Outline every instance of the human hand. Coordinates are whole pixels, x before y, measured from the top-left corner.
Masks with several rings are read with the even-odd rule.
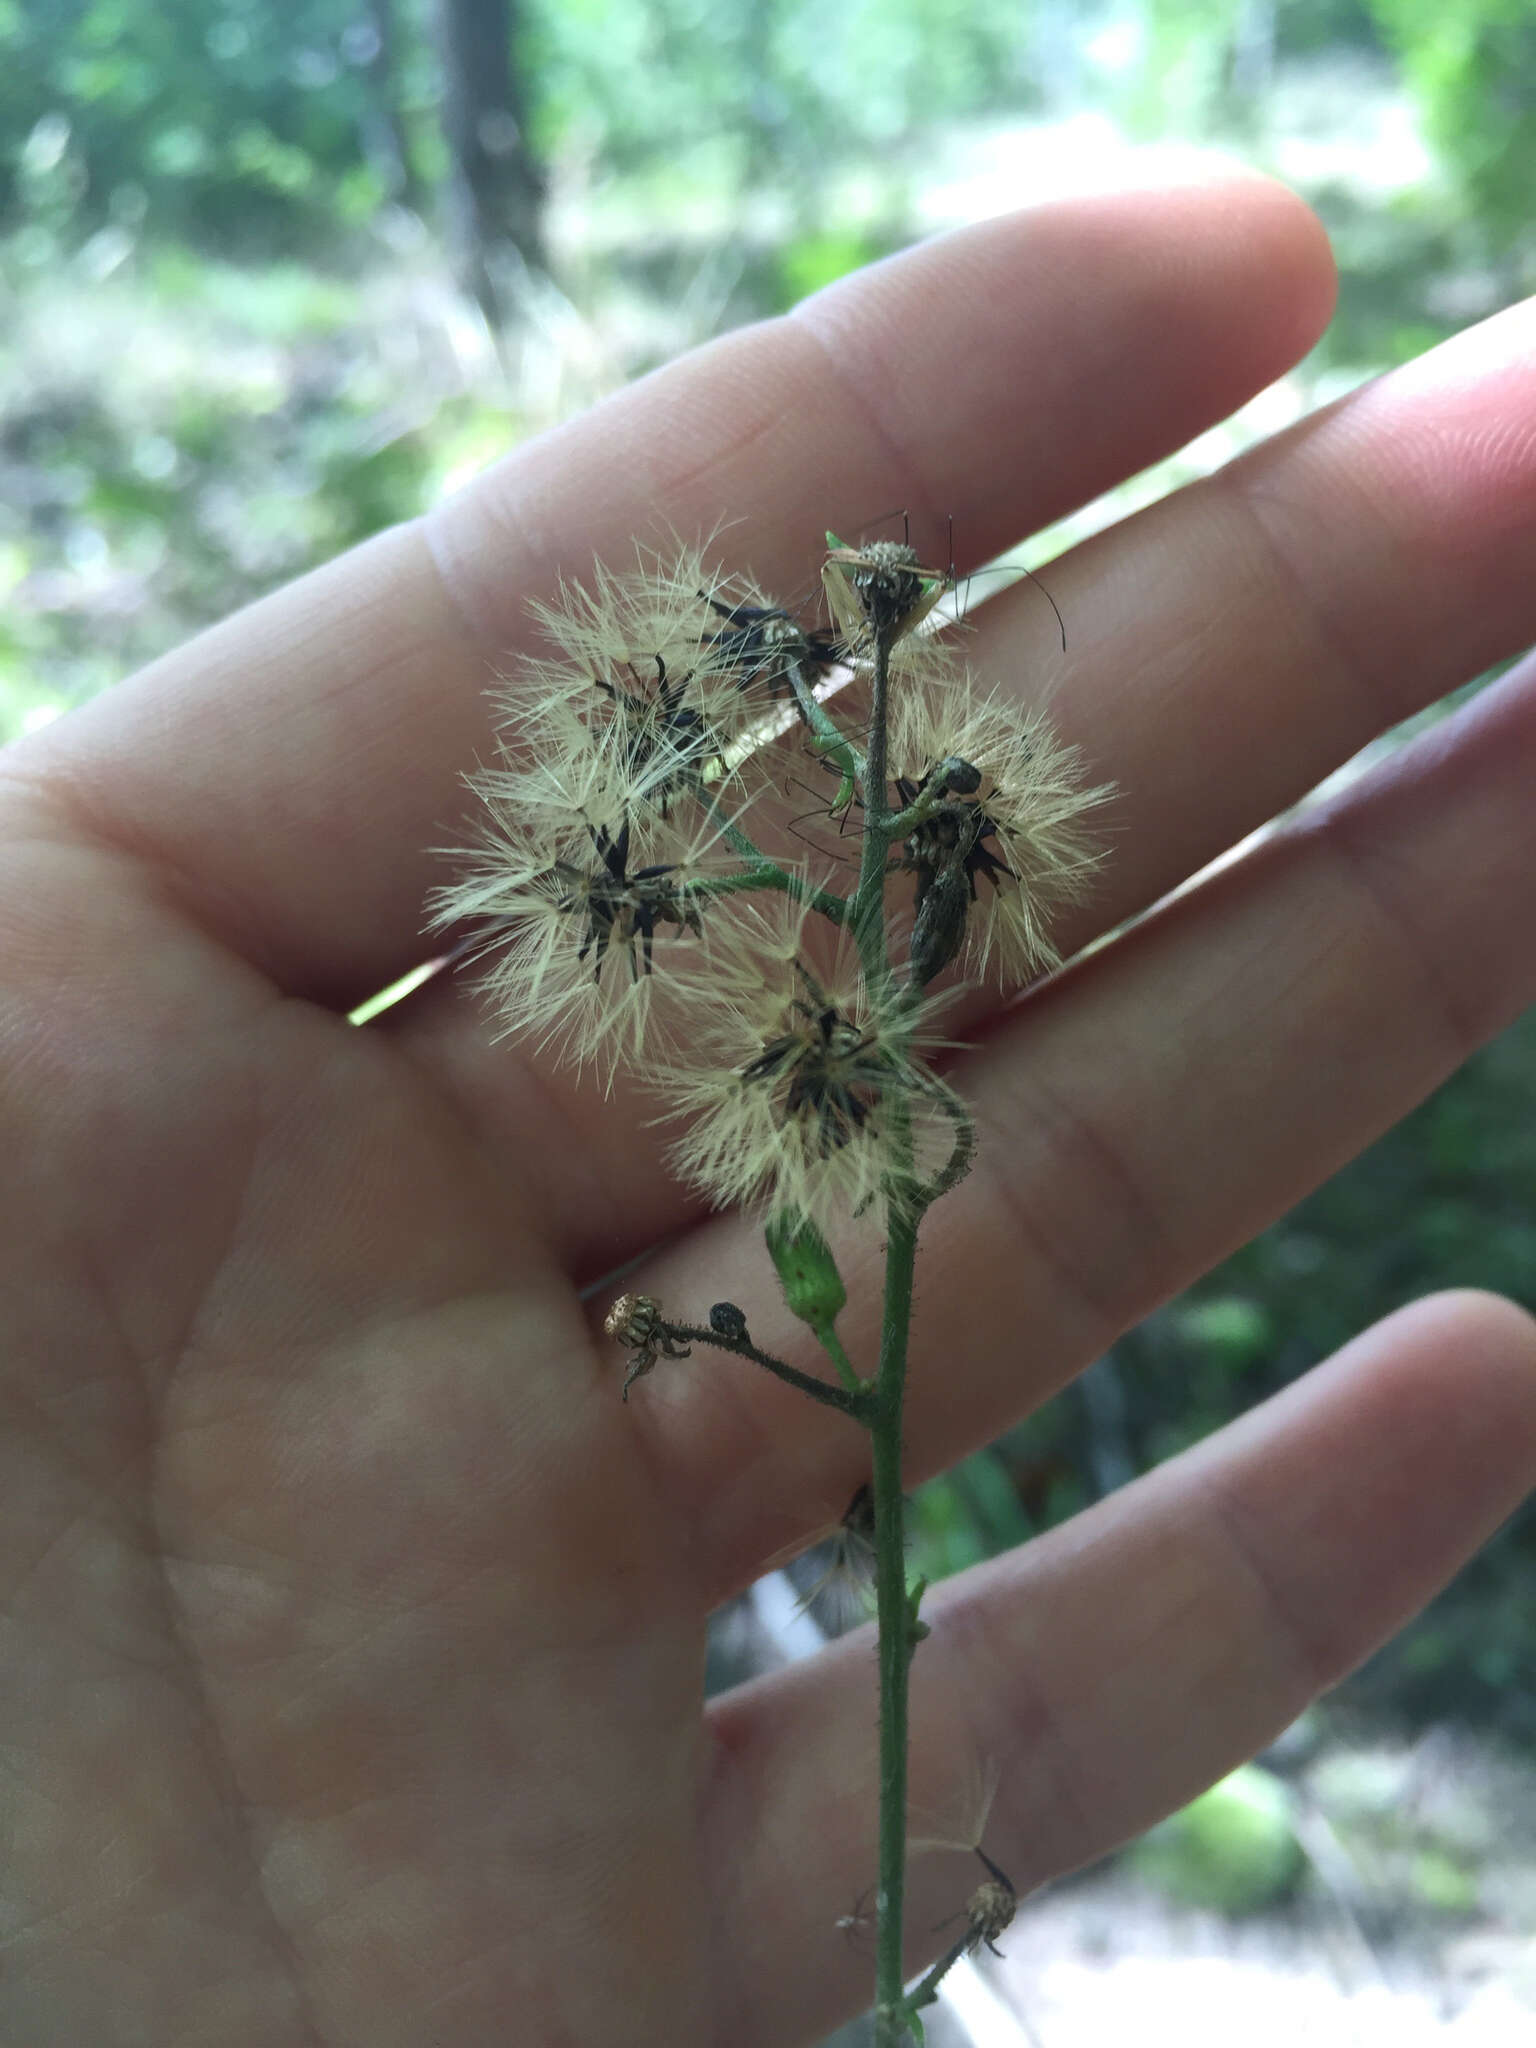
[[[829,1524],[864,1475],[862,1435],[736,1361],[703,1357],[656,1372],[629,1403],[578,1289],[635,1256],[627,1284],[689,1309],[728,1294],[767,1346],[810,1367],[747,1224],[703,1215],[660,1173],[647,1105],[595,1093],[487,1031],[463,988],[439,982],[364,1030],[346,1012],[419,958],[421,908],[487,728],[486,675],[529,632],[525,603],[642,538],[713,530],[771,586],[804,587],[825,526],[849,533],[893,503],[979,560],[1188,440],[1294,361],[1327,318],[1331,271],[1316,223],[1274,187],[1247,182],[1061,205],[965,231],[830,289],[786,321],[732,335],[513,456],[421,525],[390,533],[239,616],[8,757],[3,791],[4,1439],[6,1918],[0,2036],[32,2047],[702,2043],[757,2048],[808,2041],[867,1997],[869,1968],[834,1932],[874,1869],[873,1665],[866,1636],[701,1708],[705,1616],[776,1554]],[[983,1020],[956,1071],[983,1133],[978,1166],[924,1232],[908,1423],[914,1481],[995,1434],[1369,1140],[1532,998],[1536,669],[1530,662],[1453,719],[1028,1002]],[[978,1775],[1001,1774],[987,1844],[1022,1890],[1101,1853],[1249,1755],[1412,1612],[1517,1503],[1536,1471],[1536,1333],[1512,1306],[1461,1294],[1399,1313],[1266,1407],[1025,1550],[932,1592],[914,1678],[914,1806],[942,1813]],[[1118,789],[1103,881],[1068,946],[1146,907],[1393,722],[1536,635],[1536,366],[1530,308],[1496,320],[1053,563],[1049,585],[1072,630],[1064,663],[1028,589],[985,606],[971,648],[984,675],[1048,678],[1057,726]],[[952,1861],[918,1859],[913,1956],[957,1890]],[[867,1350],[877,1310],[853,1273],[848,1348]]]

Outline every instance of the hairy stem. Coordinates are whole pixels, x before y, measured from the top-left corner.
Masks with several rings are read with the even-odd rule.
[[[889,1196],[885,1286],[879,1359],[869,1423],[872,1449],[880,1707],[876,2048],[894,2048],[908,2038],[902,2001],[906,1832],[909,1670],[919,1631],[906,1577],[902,1452],[903,1410],[917,1233],[923,1207],[907,1171]],[[892,994],[883,902],[892,823],[887,798],[887,710],[891,635],[876,633],[872,696],[863,779],[864,827],[859,881],[848,920],[857,938],[871,1003],[884,1003]],[[904,1104],[894,1100],[886,1105],[907,1169],[911,1159],[910,1127]]]
[[[732,1338],[707,1327],[669,1322],[664,1327],[673,1340],[689,1344],[703,1343],[750,1360],[820,1402],[848,1415],[861,1419],[871,1411],[872,1405],[869,1389],[853,1375],[851,1385],[836,1386],[817,1378],[758,1348],[746,1337]]]
[[[971,1947],[971,1939],[968,1932],[948,1950],[931,1968],[906,1998],[905,2003],[909,2010],[916,2012],[937,2001],[940,1982]]]
[[[685,882],[678,891],[681,896],[708,900],[737,894],[776,890],[807,904],[835,923],[845,923],[848,912],[848,901],[834,892],[811,887],[799,876],[768,861],[734,874]]]
[[[878,635],[874,645],[873,682],[866,751],[862,778],[864,810],[860,873],[853,908],[853,919],[872,999],[884,995],[889,974],[884,931],[884,880],[890,838],[887,783],[887,712],[890,648],[888,636]]]
[[[877,2048],[895,2048],[906,2032],[900,2014],[904,1971],[903,1964],[909,1672],[916,1641],[915,1616],[907,1588],[902,1480],[902,1418],[918,1217],[911,1207],[893,1202],[890,1213],[880,1360],[871,1425],[880,1691],[879,1854],[877,1893]]]
[[[832,1321],[821,1321],[814,1325],[814,1333],[836,1368],[843,1385],[850,1393],[861,1394],[868,1393],[868,1384],[859,1376],[839,1338]]]

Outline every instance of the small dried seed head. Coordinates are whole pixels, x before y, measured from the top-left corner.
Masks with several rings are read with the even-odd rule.
[[[639,1293],[625,1293],[616,1299],[604,1319],[604,1333],[612,1340],[631,1347],[649,1344],[654,1340],[661,1322],[659,1305],[654,1298]]]
[[[588,586],[563,584],[557,603],[531,607],[548,651],[522,660],[497,691],[499,762],[471,779],[481,793],[499,782],[516,808],[512,783],[531,766],[541,765],[567,777],[597,770],[612,801],[594,805],[593,815],[628,819],[638,847],[650,848],[652,817],[666,818],[701,780],[718,796],[723,785],[739,779],[743,735],[753,725],[754,709],[743,701],[738,665],[732,651],[718,645],[720,619],[709,592],[714,582],[697,550],[664,557],[637,548],[635,569],[620,573],[598,564]]]
[[[875,642],[889,647],[918,626],[937,602],[948,580],[944,574],[922,566],[917,551],[905,542],[876,541],[859,548],[849,548],[829,533],[829,547],[822,577],[828,604],[844,645],[858,654]]]
[[[696,886],[736,866],[713,820],[696,815],[690,835],[671,831],[667,860],[646,859],[637,851],[629,822],[571,809],[561,792],[582,796],[585,784],[566,785],[546,776],[548,801],[519,816],[509,808],[514,793],[497,790],[481,844],[461,859],[461,877],[434,898],[438,924],[474,921],[481,933],[472,958],[484,964],[478,979],[499,1035],[528,1035],[539,1048],[553,1044],[575,1068],[593,1064],[609,1086],[620,1062],[638,1060],[683,1026],[705,984],[701,938],[710,914]]]
[[[630,1387],[636,1379],[650,1372],[659,1358],[684,1359],[692,1355],[689,1348],[679,1344],[654,1299],[641,1294],[627,1293],[617,1298],[604,1320],[604,1333],[630,1350],[627,1372],[622,1387],[622,1398],[627,1402]]]
[[[826,1158],[853,1140],[882,1099],[891,1076],[891,1062],[876,1036],[869,1034],[841,1010],[803,963],[797,963],[801,989],[780,1017],[784,1028],[741,1068],[743,1085],[763,1087],[774,1097],[778,1121],[803,1125],[812,1150]]]
[[[585,720],[586,732],[594,751],[611,755],[615,769],[637,790],[644,790],[664,820],[680,791],[686,790],[696,777],[720,770],[724,743],[712,729],[700,704],[690,700],[691,671],[669,675],[663,655],[652,657],[654,675],[629,662],[593,679],[593,686],[606,701],[604,713]]]
[[[967,1946],[973,1950],[984,1945],[991,1949],[999,1936],[1011,1925],[1017,1911],[1017,1896],[1012,1886],[1000,1876],[989,1878],[976,1888],[967,1902]]]

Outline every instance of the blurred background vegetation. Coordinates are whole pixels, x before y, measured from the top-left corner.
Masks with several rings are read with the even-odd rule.
[[[1143,176],[1171,153],[1218,145],[1300,187],[1333,230],[1344,276],[1339,319],[1310,359],[1233,423],[1040,543],[1033,558],[1536,286],[1536,9],[1524,0],[842,0],[219,0],[0,0],[0,739],[43,723],[206,621],[433,498],[508,446],[711,332],[781,309],[812,288],[925,232],[1105,178]],[[1361,1160],[1122,1343],[1051,1407],[920,1496],[917,1546],[929,1571],[953,1570],[1058,1519],[1277,1388],[1370,1321],[1430,1287],[1493,1286],[1536,1309],[1536,1024],[1527,1019]],[[1349,1698],[1412,1727],[1455,1716],[1536,1744],[1536,1604],[1528,1594],[1536,1521],[1508,1529],[1430,1616],[1354,1680]]]

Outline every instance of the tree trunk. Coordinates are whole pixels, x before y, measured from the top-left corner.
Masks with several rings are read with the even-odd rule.
[[[444,75],[443,128],[451,159],[447,201],[450,239],[462,279],[493,325],[501,325],[512,309],[513,287],[521,273],[547,269],[542,228],[544,181],[527,143],[525,93],[512,56],[517,26],[516,0],[437,0]]]

